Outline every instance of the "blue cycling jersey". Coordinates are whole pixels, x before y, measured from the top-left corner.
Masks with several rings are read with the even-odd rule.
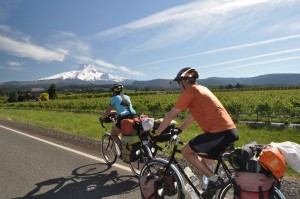
[[[136,114],[136,111],[133,109],[131,101],[129,96],[125,95],[122,96],[128,101],[130,105],[129,106],[129,111],[125,106],[121,105],[123,99],[122,98],[120,95],[115,95],[117,96],[113,96],[110,101],[110,106],[114,106],[115,107],[117,112],[119,116],[123,116],[131,114]]]

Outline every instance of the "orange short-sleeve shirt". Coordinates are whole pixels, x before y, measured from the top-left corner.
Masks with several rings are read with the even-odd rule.
[[[231,129],[236,128],[236,127],[230,116],[219,100],[217,98],[209,89],[203,86],[199,85],[193,85],[192,87],[184,91],[179,97],[174,107],[181,110],[189,109],[193,117],[202,129],[204,132],[208,132],[212,133],[219,132]]]

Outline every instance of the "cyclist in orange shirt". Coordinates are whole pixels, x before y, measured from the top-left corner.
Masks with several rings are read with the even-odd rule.
[[[214,94],[207,88],[201,85],[197,85],[196,81],[199,77],[198,73],[194,68],[188,67],[180,70],[173,81],[178,82],[182,91],[181,95],[179,96],[175,105],[170,112],[167,113],[155,134],[160,135],[169,125],[172,120],[176,117],[178,113],[187,109],[189,110],[191,114],[179,128],[180,132],[186,128],[195,120],[203,131],[204,133],[197,136],[191,140],[183,147],[182,152],[183,157],[191,164],[205,175],[207,176],[209,181],[207,188],[207,190],[215,191],[222,183],[222,179],[217,175],[215,175],[207,165],[208,160],[200,157],[195,153],[206,153],[213,156],[225,150],[226,147],[231,143],[239,139],[239,134],[234,123],[224,107]]]

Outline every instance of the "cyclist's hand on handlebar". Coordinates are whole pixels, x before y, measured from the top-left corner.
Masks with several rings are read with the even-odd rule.
[[[174,128],[172,131],[172,134],[177,135],[179,135],[182,131],[182,130],[178,128]]]
[[[157,137],[156,133],[154,129],[152,129],[149,133],[149,134],[151,138],[152,139],[156,137]]]

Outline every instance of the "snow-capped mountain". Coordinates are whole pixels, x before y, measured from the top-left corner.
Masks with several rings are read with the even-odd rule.
[[[107,73],[104,73],[96,69],[94,65],[87,63],[83,63],[79,68],[79,69],[67,72],[60,73],[55,75],[39,79],[38,80],[38,81],[43,80],[78,80],[90,82],[104,81],[121,82],[125,81],[130,79],[112,75]]]

